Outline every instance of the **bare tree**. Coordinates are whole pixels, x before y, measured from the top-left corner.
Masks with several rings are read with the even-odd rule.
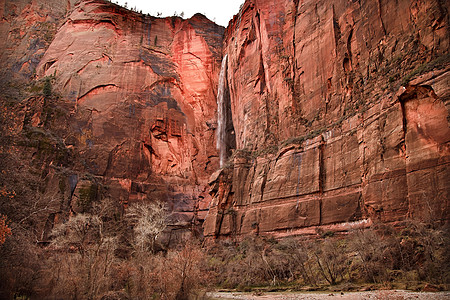
[[[346,262],[347,260],[347,255],[344,243],[338,240],[334,240],[326,239],[322,243],[318,244],[316,248],[313,252],[318,266],[319,274],[331,285],[335,285],[338,281],[338,280],[343,278],[343,275],[347,268]]]
[[[376,232],[370,229],[366,229],[364,230],[355,230],[349,237],[349,248],[356,254],[354,264],[354,266],[361,268],[364,272],[360,272],[368,282],[379,282],[386,279],[387,267],[386,263],[383,258],[387,255],[386,250],[388,246],[383,238],[377,235]]]
[[[83,295],[89,299],[94,299],[103,292],[107,291],[111,277],[112,266],[115,261],[114,252],[117,246],[117,239],[113,236],[106,236],[103,232],[103,223],[100,217],[92,215],[80,214],[71,218],[68,222],[59,225],[55,227],[52,233],[53,240],[52,245],[55,249],[62,250],[63,255],[62,259],[57,253],[54,258],[56,263],[55,267],[58,271],[55,279],[57,294],[62,294],[66,293],[70,290],[73,295]]]
[[[151,204],[136,203],[130,206],[125,216],[132,222],[134,233],[134,244],[138,251],[143,252],[150,251],[155,252],[155,243],[157,239],[167,226],[166,223],[168,216],[167,209],[164,203],[160,202],[150,203]]]
[[[198,299],[194,295],[201,286],[205,287],[208,281],[208,273],[203,270],[203,267],[205,254],[200,247],[191,241],[186,241],[186,243],[182,249],[169,251],[169,252],[160,265],[159,273],[161,274],[160,287],[162,297],[168,299],[182,300],[193,299],[193,298]]]

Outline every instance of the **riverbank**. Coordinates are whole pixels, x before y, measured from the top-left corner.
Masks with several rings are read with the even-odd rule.
[[[437,300],[450,299],[450,291],[442,292],[416,292],[401,290],[384,290],[382,291],[371,291],[349,292],[295,292],[273,293],[266,293],[260,294],[254,293],[232,292],[212,292],[208,294],[212,299],[231,300],[261,300],[265,299],[276,300],[323,300],[325,299],[330,300],[334,299],[345,300],[358,300],[362,299],[385,300]]]

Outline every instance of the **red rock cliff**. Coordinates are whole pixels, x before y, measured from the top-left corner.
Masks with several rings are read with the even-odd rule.
[[[72,12],[67,21],[59,30],[37,69],[38,76],[55,75],[57,88],[65,98],[73,102],[73,119],[71,123],[73,135],[69,137],[79,151],[81,167],[98,176],[102,176],[109,186],[116,190],[111,196],[122,202],[146,199],[156,199],[168,201],[178,223],[187,225],[193,222],[193,213],[206,208],[206,204],[198,203],[198,199],[208,198],[204,191],[207,180],[212,170],[217,167],[214,132],[211,127],[215,119],[215,95],[223,29],[199,14],[186,21],[176,18],[159,19],[129,12],[116,6],[97,1],[84,1]]]
[[[2,54],[6,60],[14,61],[13,67],[19,70],[34,70],[38,79],[51,78],[52,97],[32,97],[23,102],[23,127],[41,142],[49,142],[51,149],[59,149],[71,159],[63,159],[53,151],[44,155],[42,148],[34,149],[33,159],[41,159],[45,183],[43,189],[44,197],[63,198],[60,209],[56,204],[47,222],[51,224],[70,211],[83,212],[90,203],[98,198],[109,199],[111,203],[123,205],[140,200],[161,200],[167,202],[171,211],[171,225],[182,228],[196,226],[204,218],[210,199],[206,189],[209,176],[218,166],[214,129],[216,121],[216,95],[224,29],[198,14],[187,21],[177,17],[157,18],[136,13],[102,0],[80,1],[74,8],[67,2],[69,15],[64,16],[66,6],[60,16],[60,26],[50,22],[54,30],[45,42],[40,43],[36,55],[25,46],[33,43],[24,20],[29,20],[32,27],[48,19],[53,10],[44,10],[44,1],[23,1],[16,5],[9,1],[0,7],[15,8],[9,22],[5,23],[3,35],[11,51],[4,50]],[[37,41],[42,41],[42,30],[32,31]],[[62,0],[48,5],[60,8]],[[30,58],[34,61],[32,65],[23,63]],[[35,76],[30,72],[24,72],[25,77]],[[51,108],[52,114],[49,119],[47,113]],[[24,51],[17,54],[22,44]],[[21,36],[13,36],[14,31]]]
[[[0,0],[0,36],[6,42],[0,45],[0,85],[2,105],[15,107],[13,135],[17,135],[17,155],[33,164],[42,183],[38,198],[48,212],[48,222],[37,226],[45,238],[52,225],[72,213],[84,212],[101,198],[113,218],[129,202],[156,199],[166,201],[174,213],[171,222],[174,228],[196,228],[206,216],[204,231],[207,236],[245,235],[254,233],[280,235],[314,233],[318,230],[344,230],[378,221],[394,222],[409,218],[424,220],[448,220],[449,210],[449,53],[449,1],[344,1],[248,0],[225,31],[199,14],[186,21],[176,17],[163,19],[135,13],[103,0],[74,1]],[[222,117],[228,162],[210,178],[210,174],[219,168],[218,153],[215,147],[217,114],[216,95],[222,57],[226,54],[226,76]],[[24,90],[21,85],[33,78],[38,79]]]
[[[228,54],[228,82],[230,91],[232,116],[237,146],[227,165],[211,179],[211,193],[214,198],[205,225],[206,236],[243,235],[251,233],[283,235],[313,233],[317,230],[343,230],[377,221],[393,222],[409,218],[438,221],[448,219],[450,182],[449,153],[450,130],[449,125],[449,1],[330,1],[248,0],[226,29],[224,54]]]

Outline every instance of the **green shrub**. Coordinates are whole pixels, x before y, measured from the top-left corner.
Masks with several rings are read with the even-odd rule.
[[[52,94],[52,90],[51,77],[45,77],[43,89],[43,95],[46,97],[50,97]]]

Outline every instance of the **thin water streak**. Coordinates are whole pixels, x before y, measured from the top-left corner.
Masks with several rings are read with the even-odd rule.
[[[226,130],[227,114],[226,103],[227,81],[227,53],[223,58],[220,72],[219,77],[219,81],[217,97],[218,114],[217,143],[216,147],[219,151],[220,168],[222,167],[226,159],[227,152],[226,145]]]

